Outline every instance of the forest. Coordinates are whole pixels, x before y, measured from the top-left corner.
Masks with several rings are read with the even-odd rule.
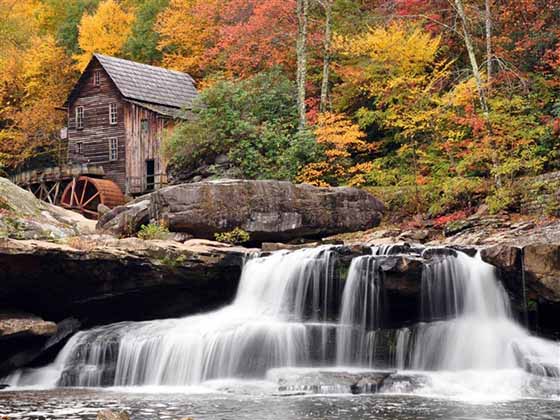
[[[164,139],[166,155],[175,171],[189,173],[202,163],[212,164],[218,156],[226,155],[234,167],[236,177],[254,179],[282,179],[322,186],[359,186],[375,192],[392,208],[412,214],[423,213],[433,216],[461,214],[484,201],[494,213],[514,206],[514,180],[560,169],[560,2],[553,0],[43,0],[0,0],[0,174],[7,175],[26,169],[64,162],[65,152],[59,135],[67,116],[62,107],[69,92],[94,52],[107,54],[189,73],[195,78],[200,95],[192,111],[195,117],[181,123],[171,136]]]

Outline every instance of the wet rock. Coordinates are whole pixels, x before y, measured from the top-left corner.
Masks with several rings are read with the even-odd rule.
[[[560,302],[560,244],[546,244],[532,244],[523,248],[523,267],[525,271],[527,279],[527,283],[538,292],[539,297],[555,302]]]
[[[399,373],[395,373],[384,380],[383,384],[379,392],[402,393],[411,393],[420,388],[427,386],[430,382],[429,377],[423,375]]]
[[[96,420],[130,420],[130,418],[129,414],[125,411],[114,411],[106,409],[98,412],[96,418]]]
[[[485,261],[505,271],[521,271],[522,255],[522,249],[515,246],[504,244],[499,244],[481,249],[481,258]]]
[[[27,365],[37,359],[50,352],[56,353],[65,341],[80,328],[81,323],[75,319],[69,318],[57,324],[50,322],[41,321],[46,325],[38,326],[37,334],[33,335],[27,332],[22,335],[15,334],[7,337],[0,337],[1,346],[0,349],[0,376],[8,373],[13,370]]]
[[[98,229],[105,230],[121,235],[127,233],[126,229],[136,229],[148,219],[164,220],[172,232],[186,232],[196,237],[212,239],[217,232],[226,232],[238,227],[248,232],[253,242],[284,242],[299,238],[319,238],[346,232],[364,230],[378,225],[385,206],[377,199],[365,191],[353,188],[319,188],[304,184],[296,185],[289,182],[277,181],[222,180],[177,185],[164,188],[124,206],[114,209],[98,221]],[[149,215],[145,214],[149,203]]]
[[[348,372],[336,370],[337,371],[327,371],[300,369],[291,369],[274,369],[269,372],[269,377],[278,383],[278,391],[284,393],[300,393],[302,392],[314,394],[335,393],[350,393],[354,394],[369,393],[375,393],[380,389],[384,381],[395,372],[386,371]]]
[[[350,386],[350,390],[352,394],[375,393],[379,391],[382,386],[385,379],[392,375],[395,372],[378,372],[380,373],[375,373],[364,375],[357,381]]]
[[[417,295],[420,291],[421,281],[424,259],[405,256],[388,256],[383,257],[379,265],[380,269],[384,274],[384,286],[385,290],[407,295]]]

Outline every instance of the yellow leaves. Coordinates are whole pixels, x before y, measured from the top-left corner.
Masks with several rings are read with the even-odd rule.
[[[85,13],[82,18],[79,27],[79,35],[78,42],[80,47],[83,52],[75,56],[79,70],[81,71],[86,67],[94,53],[100,53],[110,55],[114,55],[120,52],[129,37],[134,19],[134,13],[123,10],[119,4],[114,0],[106,0],[98,6],[97,11],[92,15]]]
[[[386,27],[370,28],[368,32],[356,37],[336,37],[335,46],[341,54],[351,57],[366,57],[389,73],[396,74],[411,74],[422,73],[426,66],[434,61],[441,43],[441,38],[433,36],[417,27],[410,27],[404,24],[394,23]]]
[[[218,28],[216,20],[222,3],[217,0],[171,0],[168,8],[159,15],[156,25],[156,30],[160,35],[160,41],[157,48],[164,53],[163,63],[166,67],[181,71],[186,71],[196,76],[200,74],[202,70],[207,64],[206,56],[217,40]]]
[[[326,186],[336,183],[343,182],[349,178],[354,185],[359,184],[364,175],[363,170],[367,170],[367,164],[358,165],[351,167],[350,157],[373,150],[365,140],[366,136],[359,127],[343,115],[329,113],[319,114],[315,135],[317,142],[324,146],[325,161],[311,163],[305,166],[298,175],[298,181],[320,186]]]
[[[12,46],[6,59],[0,61],[0,118],[5,126],[0,132],[0,146],[1,164],[14,167],[39,153],[49,152],[57,143],[58,131],[64,122],[65,113],[56,109],[63,103],[71,84],[74,74],[71,61],[62,48],[57,46],[54,37],[48,35],[31,37],[28,41],[29,46],[23,50]]]

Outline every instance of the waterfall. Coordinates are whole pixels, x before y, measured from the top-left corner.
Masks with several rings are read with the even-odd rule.
[[[439,371],[521,369],[542,375],[560,376],[559,345],[529,335],[513,318],[507,293],[495,275],[493,267],[483,262],[479,256],[470,257],[460,252],[425,253],[421,283],[420,322],[395,330],[386,330],[383,263],[388,258],[402,258],[401,252],[415,253],[413,258],[421,258],[418,249],[388,246],[373,248],[371,254],[353,258],[345,278],[339,277],[338,254],[333,246],[291,252],[279,251],[267,256],[249,258],[244,266],[236,296],[232,304],[216,311],[182,318],[139,322],[123,322],[94,328],[74,335],[51,365],[43,368],[19,371],[6,380],[13,385],[74,386],[99,386],[190,385],[221,378],[265,378],[268,372],[282,368],[388,368]]]
[[[342,298],[342,306],[340,320],[340,326],[337,333],[337,365],[371,365],[375,346],[375,329],[379,327],[380,295],[381,286],[376,256],[362,256],[352,260]]]

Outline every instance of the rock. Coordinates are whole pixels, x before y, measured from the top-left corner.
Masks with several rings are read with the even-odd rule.
[[[31,336],[48,337],[54,335],[57,331],[57,327],[55,323],[44,320],[34,315],[23,313],[11,313],[9,312],[0,314],[0,340],[4,340],[8,337],[15,335],[19,337],[24,336]]]
[[[107,206],[101,203],[100,203],[97,208],[97,210],[99,217],[101,217],[110,211],[111,209]]]
[[[130,418],[129,414],[125,411],[114,411],[106,409],[98,412],[97,415],[96,420],[130,420]]]
[[[454,235],[467,229],[473,227],[473,222],[469,220],[459,220],[450,222],[445,226],[444,231],[444,235],[445,237],[449,237]]]
[[[0,390],[8,388],[10,385],[8,384],[0,384]]]
[[[230,161],[229,157],[227,155],[223,154],[219,155],[215,158],[215,164],[221,165],[226,164],[228,164]]]
[[[0,376],[4,375],[15,369],[25,366],[48,353],[53,356],[59,350],[66,340],[80,328],[81,323],[75,319],[69,318],[57,324],[40,320],[45,324],[39,327],[35,334],[28,332],[33,330],[32,326],[23,334],[16,334],[0,337]],[[30,315],[31,321],[39,322],[36,317]]]
[[[522,248],[504,244],[499,244],[481,249],[481,256],[483,260],[505,271],[521,271],[522,257]]]
[[[350,390],[352,394],[373,393],[377,393],[382,386],[385,379],[392,375],[395,372],[377,372],[375,373],[365,374],[357,381],[350,386]]]
[[[544,298],[553,302],[560,302],[560,244],[543,244],[532,244],[523,248],[523,268],[525,269],[527,284],[537,292],[539,297]]]
[[[385,379],[394,373],[389,371],[378,371],[356,372],[334,371],[324,370],[326,371],[311,370],[304,368],[281,368],[271,370],[267,375],[270,379],[275,380],[278,384],[278,391],[284,393],[299,393],[301,392],[319,394],[324,393],[336,393],[345,392],[354,394],[367,393],[375,393],[380,389]]]
[[[431,234],[430,230],[424,229],[417,229],[413,230],[408,230],[400,234],[398,237],[399,240],[407,240],[420,243],[424,243],[430,238]]]
[[[380,201],[365,191],[353,188],[319,188],[304,184],[296,185],[289,182],[279,181],[222,180],[169,186],[143,197],[140,206],[139,199],[132,203],[112,210],[99,221],[98,228],[120,235],[127,233],[125,229],[136,229],[148,219],[164,220],[172,232],[186,232],[196,237],[212,239],[217,232],[226,232],[238,227],[248,232],[253,242],[284,242],[299,238],[320,238],[340,233],[367,229],[379,225],[384,207]],[[145,212],[149,204],[149,215]]]
[[[178,316],[210,309],[227,304],[235,295],[245,255],[253,250],[205,240],[188,240],[184,244],[173,241],[145,241],[137,238],[119,239],[103,237],[81,237],[79,246],[72,241],[68,244],[39,241],[22,241],[0,238],[0,307],[14,306],[37,314],[46,319],[59,320],[72,316],[84,321],[87,325],[126,320],[140,320]]]
[[[172,235],[171,240],[178,242],[184,242],[193,238],[193,236],[187,233],[182,232],[178,232],[173,234]]]
[[[147,225],[150,221],[150,201],[147,196],[143,196],[123,206],[116,207],[107,213],[100,217],[97,223],[97,229],[103,232],[109,232],[123,236],[129,236],[135,233],[140,229],[142,225]]]
[[[282,243],[275,243],[265,242],[261,244],[261,250],[264,252],[272,252],[280,250],[289,250],[291,251],[311,247],[317,247],[318,243],[303,244],[299,245]]]
[[[94,233],[95,222],[89,220],[77,213],[49,204],[38,199],[31,193],[17,186],[8,180],[0,177],[0,238],[5,237],[17,239],[46,239],[50,240],[85,234]]]

